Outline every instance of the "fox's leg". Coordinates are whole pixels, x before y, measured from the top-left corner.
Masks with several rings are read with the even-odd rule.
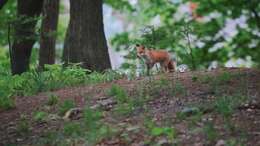
[[[159,72],[158,64],[155,64],[156,68],[156,71]]]
[[[167,72],[169,72],[169,67],[168,69],[169,61],[167,60],[162,63],[163,70],[164,68],[164,73]]]
[[[148,64],[147,66],[147,72],[146,73],[148,77],[150,74],[150,68]]]
[[[160,73],[164,73],[165,71],[165,67],[163,62],[160,62]]]
[[[176,68],[176,62],[174,60],[170,60],[169,65],[168,63],[168,68],[170,72],[175,72]]]
[[[155,65],[152,63],[148,63],[147,66],[147,74],[149,77],[150,73],[150,69]]]
[[[167,66],[165,65],[166,63],[165,62],[161,62],[160,64],[161,70],[162,73],[166,73],[167,71]]]
[[[173,60],[172,59],[173,72],[175,72],[177,68],[177,62]]]

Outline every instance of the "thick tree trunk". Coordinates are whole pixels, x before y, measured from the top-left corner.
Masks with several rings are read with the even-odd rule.
[[[105,36],[104,31],[102,8],[102,0],[70,0],[71,7],[70,10],[70,21],[66,36],[65,44],[64,49],[63,56],[63,60],[65,64],[70,63],[77,63],[81,62],[83,67],[91,70],[102,71],[111,67],[110,59],[109,58],[108,49]]]
[[[17,24],[15,26],[15,32],[14,41],[11,52],[12,52],[11,57],[11,64],[12,74],[20,74],[28,70],[29,68],[29,62],[33,45],[34,45],[36,39],[35,36],[35,28],[37,21],[38,20],[34,18],[39,16],[41,12],[42,8],[43,0],[18,0],[17,16],[18,18]]]
[[[39,66],[42,70],[44,66],[44,64],[54,64],[55,62],[55,52],[56,32],[58,23],[59,7],[59,0],[44,0],[43,11],[43,18],[41,28],[41,38],[40,43],[39,62]]]

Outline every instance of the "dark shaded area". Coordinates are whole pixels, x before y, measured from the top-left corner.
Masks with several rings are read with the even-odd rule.
[[[36,1],[34,0],[18,0],[17,11],[17,20],[15,26],[14,42],[12,47],[11,54],[11,66],[12,74],[20,74],[28,70],[29,68],[29,64],[32,48],[36,40],[35,34],[35,27],[37,22],[37,18],[41,13],[43,4],[43,0]]]
[[[1,0],[0,3],[0,11],[2,9],[5,4],[6,4],[8,0]]]

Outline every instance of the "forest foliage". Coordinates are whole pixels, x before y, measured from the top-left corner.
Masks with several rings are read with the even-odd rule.
[[[243,60],[249,64],[244,63],[234,66],[247,66],[245,67],[259,66],[259,46],[260,46],[259,42],[260,32],[259,34],[260,22],[259,18],[260,4],[255,0],[248,1],[240,0],[221,0],[207,1],[199,0],[195,1],[183,0],[160,1],[154,0],[144,0],[139,1],[130,8],[126,10],[119,9],[119,11],[124,11],[123,15],[127,16],[128,23],[134,26],[134,28],[122,33],[116,35],[111,41],[114,48],[121,50],[128,48],[134,42],[144,43],[147,47],[160,48],[164,48],[176,53],[180,64],[184,63],[191,66],[194,61],[197,68],[208,68],[214,61],[220,66],[225,66],[228,61],[232,61]],[[195,60],[191,61],[190,56],[191,50]]]
[[[116,34],[108,41],[113,49],[117,51],[121,51],[125,50],[129,51],[129,55],[125,56],[126,60],[131,60],[136,59],[135,52],[133,47],[136,43],[140,43],[152,48],[161,48],[166,49],[175,54],[179,64],[187,64],[190,68],[203,69],[210,67],[214,62],[223,67],[229,61],[243,60],[247,63],[239,64],[240,66],[253,67],[259,66],[260,62],[260,45],[259,41],[260,33],[259,29],[260,25],[259,19],[260,3],[256,0],[247,1],[241,0],[216,0],[212,1],[200,0],[188,1],[190,0],[140,0],[135,3],[125,0],[105,0],[104,4],[109,5],[116,13],[120,13],[125,18],[125,23],[129,24],[124,32]],[[17,94],[27,94],[56,89],[62,87],[85,83],[86,82],[105,81],[114,79],[113,72],[109,70],[109,75],[96,73],[89,74],[89,70],[83,69],[76,66],[72,66],[64,69],[61,65],[48,66],[46,71],[39,73],[36,70],[38,63],[38,53],[39,45],[35,44],[31,58],[31,71],[20,76],[11,77],[10,68],[8,35],[12,38],[13,30],[12,25],[17,20],[16,15],[16,10],[17,4],[15,0],[9,0],[7,4],[0,11],[0,72],[0,86],[5,90],[1,90],[0,97],[6,99]],[[63,21],[68,21],[68,17],[64,19],[60,19],[57,32],[57,44],[61,45],[63,44],[66,31]],[[123,69],[131,69],[135,72],[137,68],[136,63],[126,61],[122,66]],[[39,36],[40,22],[37,23],[36,31]],[[61,50],[57,50],[57,60],[60,60]],[[60,6],[60,12],[63,12],[64,7]],[[10,31],[8,34],[8,26],[11,26]],[[8,105],[12,106],[12,102]]]
[[[39,54],[41,35],[41,23],[43,16],[27,19],[21,19],[16,17],[17,5],[17,0],[8,0],[7,4],[0,11],[0,113],[4,113],[1,125],[5,127],[0,135],[0,143],[9,143],[9,139],[13,139],[12,143],[24,143],[28,142],[33,145],[106,145],[110,144],[127,145],[182,145],[190,143],[197,145],[218,145],[220,141],[226,145],[246,145],[246,143],[254,143],[253,139],[257,139],[257,134],[251,134],[253,128],[257,130],[258,117],[256,111],[260,109],[257,105],[258,71],[251,69],[222,69],[206,72],[202,71],[183,73],[176,72],[167,74],[162,73],[154,76],[139,78],[137,73],[141,62],[137,62],[135,44],[144,44],[147,48],[160,49],[165,49],[174,55],[179,65],[184,65],[193,70],[203,70],[208,69],[215,65],[220,66],[230,66],[230,62],[237,67],[260,67],[260,52],[259,48],[260,28],[260,3],[256,0],[165,0],[103,0],[104,4],[111,8],[115,17],[123,18],[124,31],[116,34],[106,42],[117,52],[128,52],[124,57],[125,61],[120,68],[115,70],[109,69],[100,72],[81,67],[82,62],[64,64],[61,58],[69,20],[68,15],[64,16],[65,9],[61,2],[59,19],[57,31],[52,33],[56,38],[56,64],[49,65],[39,68]],[[30,57],[30,69],[18,75],[11,73],[10,49],[15,36],[15,27],[20,23],[25,23],[29,21],[38,21],[33,36],[36,41]],[[88,39],[83,40],[78,34],[77,44],[80,39],[83,47]],[[98,1],[101,9],[101,1],[80,0],[86,4]],[[101,55],[101,58],[93,57],[94,62],[100,61],[106,55]],[[144,75],[144,66],[140,72]],[[83,49],[78,46],[80,54]],[[97,46],[93,52],[97,54]],[[62,88],[66,88],[59,91],[54,91]],[[39,95],[40,92],[46,92]],[[92,55],[89,50],[88,54]]]
[[[249,63],[249,65],[242,64],[242,66],[259,66],[259,53],[260,22],[259,18],[260,5],[257,0],[246,1],[242,0],[235,1],[235,0],[228,1],[224,0],[206,1],[197,0],[193,1],[185,0],[165,0],[161,1],[153,0],[143,0],[132,3],[127,0],[105,0],[104,4],[111,6],[115,12],[119,13],[125,18],[124,21],[129,24],[124,32],[116,34],[109,42],[114,50],[128,50],[136,43],[142,43],[149,47],[160,48],[167,49],[175,53],[180,64],[186,64],[191,65],[190,55],[190,50],[188,47],[188,39],[190,39],[191,43],[192,52],[194,56],[194,61],[198,68],[208,68],[213,62],[217,62],[220,66],[224,66],[228,61],[241,59]],[[0,25],[2,29],[0,31],[0,44],[1,48],[7,48],[8,44],[8,23],[15,21],[16,5],[16,1],[10,0],[1,11],[0,16],[1,20]],[[64,19],[60,18],[57,34],[58,44],[62,44],[65,36],[66,27],[62,21],[67,21],[67,18]],[[59,12],[63,12],[64,7],[62,5]],[[188,30],[188,38],[184,32]]]

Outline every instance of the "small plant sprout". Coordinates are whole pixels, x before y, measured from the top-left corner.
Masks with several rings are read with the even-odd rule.
[[[59,113],[60,115],[64,115],[69,109],[70,111],[70,109],[75,107],[75,102],[72,100],[66,100],[60,105],[59,109]]]
[[[54,94],[51,94],[48,96],[47,105],[52,106],[57,104],[59,100],[59,97],[58,96]]]
[[[18,120],[17,131],[20,135],[29,133],[30,129],[29,121],[28,120],[26,116],[25,115],[21,115],[19,122]]]
[[[207,122],[203,128],[203,131],[209,141],[212,142],[216,141],[218,137],[218,134],[215,128],[213,123],[209,122],[208,123]]]
[[[38,111],[33,114],[33,119],[37,122],[42,122],[46,120],[47,114],[46,112]]]
[[[118,85],[112,85],[112,86],[108,92],[107,91],[108,96],[112,96],[116,98],[116,100],[120,103],[124,103],[128,102],[128,97],[127,93],[123,88]]]

